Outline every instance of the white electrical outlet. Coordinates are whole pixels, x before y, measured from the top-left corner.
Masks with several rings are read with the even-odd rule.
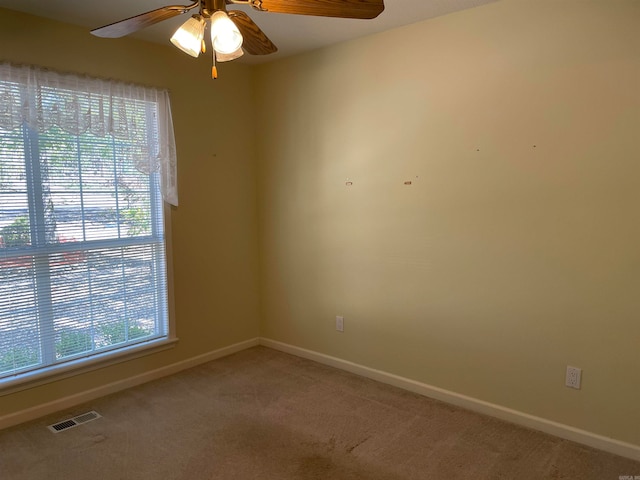
[[[340,316],[336,316],[336,330],[342,332],[344,331],[344,317]]]
[[[580,389],[581,383],[581,369],[577,367],[567,366],[566,372],[565,385],[571,388]]]

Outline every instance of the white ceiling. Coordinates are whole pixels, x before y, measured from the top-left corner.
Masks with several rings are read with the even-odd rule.
[[[278,53],[266,56],[255,56],[245,55],[239,61],[247,63],[260,63],[272,60],[413,23],[431,18],[493,2],[498,0],[385,0],[385,11],[374,20],[357,20],[316,17],[259,12],[246,6],[230,5],[229,10],[245,10],[267,35],[278,47]],[[0,0],[0,7],[32,14],[85,27],[89,30],[173,3],[165,0]],[[186,20],[187,16],[183,15],[160,23],[131,36],[149,41],[169,44],[169,39],[175,30]],[[184,1],[176,4],[190,4],[189,0]]]

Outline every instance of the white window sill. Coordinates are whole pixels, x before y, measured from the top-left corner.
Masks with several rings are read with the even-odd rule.
[[[44,368],[34,371],[5,378],[0,381],[0,397],[63,379],[75,376],[152,354],[172,348],[177,344],[178,338],[172,338],[152,341],[93,356],[89,359],[82,358],[59,365]]]

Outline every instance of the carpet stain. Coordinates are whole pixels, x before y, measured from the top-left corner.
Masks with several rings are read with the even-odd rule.
[[[349,446],[346,450],[347,453],[352,453],[356,448],[364,443],[371,438],[371,436],[367,436],[367,437],[350,447]]]

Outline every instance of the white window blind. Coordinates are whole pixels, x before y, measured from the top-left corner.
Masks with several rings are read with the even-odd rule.
[[[162,164],[160,151],[169,126],[160,124],[159,118],[167,115],[168,98],[158,102],[158,91],[151,89],[143,95],[126,95],[131,90],[116,83],[110,89],[104,86],[105,81],[81,78],[82,82],[73,83],[73,77],[30,69],[27,75],[19,75],[5,64],[0,67],[0,387],[2,382],[113,352],[117,353],[142,343],[153,343],[168,338],[167,292],[162,193],[170,186],[170,200],[176,204],[175,179]],[[86,86],[97,81],[103,90],[93,92]],[[39,81],[37,73],[46,74],[57,81]]]

